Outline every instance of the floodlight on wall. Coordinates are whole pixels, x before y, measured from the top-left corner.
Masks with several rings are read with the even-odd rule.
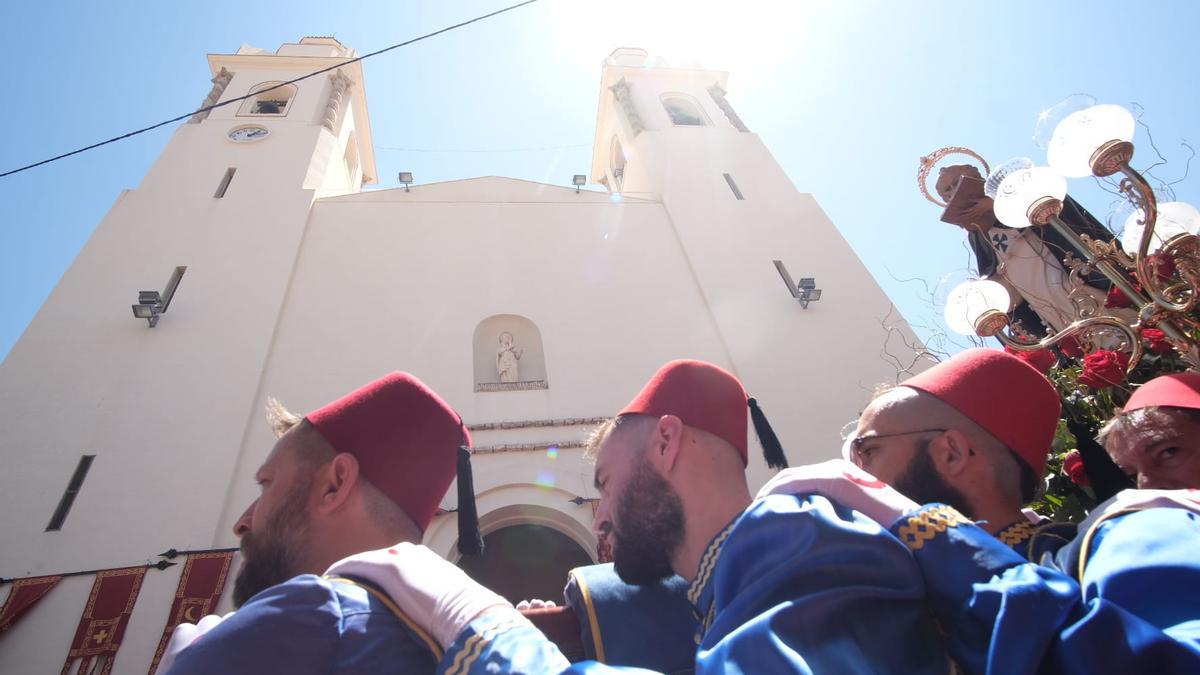
[[[584,174],[574,174],[572,182],[576,189],[577,195],[580,191],[580,188],[586,184],[587,180],[587,176]]]
[[[789,292],[800,304],[803,309],[807,309],[810,302],[820,301],[822,289],[816,289],[815,278],[807,277],[801,278],[799,283],[794,282],[782,261],[774,260],[774,264]]]
[[[161,315],[166,312],[187,267],[178,265],[173,271],[163,291],[139,291],[137,304],[132,305],[132,310],[135,318],[147,320],[149,327],[155,327]]]
[[[406,192],[410,192],[409,187],[413,182],[413,174],[410,172],[399,172],[399,182],[404,184]]]

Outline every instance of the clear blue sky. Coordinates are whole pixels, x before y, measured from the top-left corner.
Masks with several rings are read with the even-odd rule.
[[[1200,141],[1200,97],[1196,85],[1200,54],[1195,47],[1200,2],[1164,2],[768,2],[543,0],[515,12],[372,59],[364,64],[379,171],[386,185],[407,169],[422,183],[491,174],[560,183],[589,170],[600,61],[616,46],[638,46],[666,56],[688,56],[730,71],[730,99],[753,132],[760,134],[800,191],[812,192],[901,311],[917,326],[937,322],[921,283],[896,280],[915,278],[934,285],[970,260],[959,231],[938,221],[939,211],[915,189],[916,158],[944,145],[969,145],[994,163],[1022,153],[1045,160],[1030,138],[1037,113],[1071,93],[1087,92],[1104,102],[1140,105],[1168,164],[1155,171],[1164,181],[1181,177],[1186,157],[1182,139]],[[0,168],[5,170],[180,114],[196,107],[210,89],[205,53],[235,51],[242,42],[270,50],[306,35],[333,35],[364,53],[503,6],[507,0],[459,0],[455,2],[80,2],[61,3],[4,3],[0,10],[9,57],[0,116]],[[122,189],[135,187],[171,135],[170,127],[0,181],[0,356],[5,356]],[[1109,207],[1108,196],[1084,182],[1074,182],[1071,191],[1102,218]],[[1180,199],[1200,204],[1200,165],[1175,189]],[[1141,129],[1134,165],[1145,166],[1155,159]],[[845,301],[835,288],[825,288],[828,301]]]

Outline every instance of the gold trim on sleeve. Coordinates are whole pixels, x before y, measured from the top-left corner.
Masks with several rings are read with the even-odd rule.
[[[1001,542],[1011,547],[1013,547],[1033,537],[1036,531],[1032,523],[1026,521],[1016,523],[999,532],[996,536]]]
[[[576,581],[586,607],[589,623],[589,627],[596,653],[596,660],[601,663],[606,663],[605,653],[602,636],[589,587],[582,574],[576,574],[576,570],[572,570],[568,575]]]
[[[956,527],[961,524],[970,523],[971,521],[949,506],[943,505],[920,511],[909,516],[906,523],[898,529],[898,537],[911,550],[915,551],[921,549],[927,541],[934,539],[939,533],[943,533],[950,527]]]

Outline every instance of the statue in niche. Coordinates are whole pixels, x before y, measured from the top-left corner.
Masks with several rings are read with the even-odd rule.
[[[505,383],[520,381],[518,363],[524,351],[515,345],[514,336],[506,331],[499,334],[498,341],[500,346],[496,356],[496,366],[500,382]]]

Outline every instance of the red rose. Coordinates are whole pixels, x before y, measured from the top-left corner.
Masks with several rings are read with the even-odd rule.
[[[1058,343],[1058,348],[1063,355],[1070,358],[1081,358],[1084,354],[1082,347],[1076,337],[1072,336],[1068,336]]]
[[[1171,352],[1173,348],[1171,344],[1167,341],[1165,334],[1162,330],[1151,328],[1146,328],[1141,331],[1141,337],[1145,340],[1150,351],[1159,354],[1165,354]]]
[[[1062,473],[1067,476],[1070,480],[1078,485],[1085,486],[1091,485],[1089,479],[1079,452],[1076,448],[1064,455],[1062,463]]]
[[[1129,358],[1128,354],[1106,350],[1098,350],[1086,355],[1083,360],[1083,368],[1078,379],[1081,384],[1097,389],[1116,385],[1123,381]]]
[[[1106,297],[1104,306],[1107,308],[1124,308],[1132,306],[1132,301],[1117,285],[1112,285],[1109,290]]]
[[[1032,351],[1025,351],[1013,349],[1012,347],[1006,346],[1005,351],[1016,356],[1042,373],[1046,373],[1057,364],[1058,359],[1056,355],[1049,350],[1043,349]]]
[[[1149,254],[1146,259],[1150,269],[1154,271],[1159,280],[1166,281],[1170,279],[1175,273],[1176,269],[1174,257],[1170,255],[1161,253]]]

